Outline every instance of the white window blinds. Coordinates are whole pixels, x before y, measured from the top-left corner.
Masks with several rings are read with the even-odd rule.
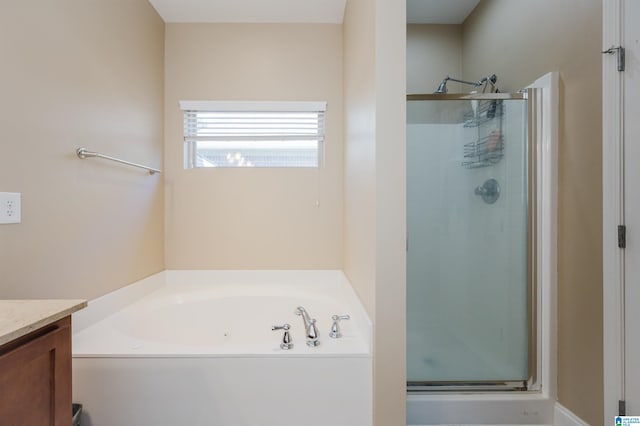
[[[208,167],[318,167],[320,160],[321,146],[324,140],[324,115],[326,108],[326,102],[240,102],[184,101],[179,104],[184,113],[185,168]]]

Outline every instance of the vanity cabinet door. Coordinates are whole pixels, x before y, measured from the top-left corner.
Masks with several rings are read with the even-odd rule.
[[[24,337],[0,347],[0,426],[70,426],[72,421],[71,384],[71,355],[70,316],[42,329],[35,331]]]

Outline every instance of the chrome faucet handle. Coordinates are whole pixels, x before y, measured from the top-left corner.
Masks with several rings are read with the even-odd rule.
[[[281,326],[275,326],[277,325],[272,326],[272,331],[280,330],[284,330],[284,334],[283,337],[282,342],[280,345],[281,349],[286,350],[292,349],[294,346],[291,336],[289,332],[290,326],[287,322]]]
[[[333,315],[332,318],[333,322],[329,336],[332,338],[341,338],[342,334],[340,330],[339,322],[342,320],[349,320],[351,316],[347,315]]]

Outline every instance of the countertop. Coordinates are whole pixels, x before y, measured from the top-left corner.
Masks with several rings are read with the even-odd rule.
[[[50,300],[0,300],[0,346],[65,317],[87,306],[86,300],[72,300],[52,299]]]

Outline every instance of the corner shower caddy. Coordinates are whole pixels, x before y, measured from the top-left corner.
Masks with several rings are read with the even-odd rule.
[[[504,137],[502,129],[502,118],[504,113],[503,102],[500,100],[486,100],[482,101],[471,101],[476,103],[476,107],[464,115],[464,128],[477,128],[478,130],[476,139],[463,145],[463,155],[465,160],[461,164],[468,169],[491,166],[499,162],[502,158],[504,154]]]
[[[463,155],[465,159],[461,164],[467,168],[477,168],[489,166],[498,163],[503,156],[504,142],[502,131],[502,118],[504,110],[502,101],[494,98],[488,98],[484,100],[471,100],[472,110],[464,114],[464,128],[474,127],[478,129],[477,139],[464,145]],[[480,96],[487,94],[494,95],[501,92],[496,85],[498,78],[495,74],[491,74],[476,81],[468,81],[452,77],[447,75],[438,86],[434,94],[439,95],[444,95],[448,93],[447,82],[452,81],[471,86],[476,90],[471,95],[477,94],[481,87]],[[499,127],[485,129],[485,125],[493,123],[497,118]]]

